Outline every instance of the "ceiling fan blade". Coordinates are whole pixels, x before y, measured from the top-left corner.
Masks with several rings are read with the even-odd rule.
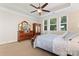
[[[53,8],[52,10],[55,11],[66,8],[70,6],[70,3],[67,3],[60,5]]]
[[[39,8],[37,7],[32,4],[29,5],[37,9]]]
[[[41,10],[45,12],[51,12],[48,10]]]
[[[40,8],[43,8],[49,4],[47,3],[46,3]]]
[[[32,11],[30,12],[32,13],[38,11],[36,10]]]

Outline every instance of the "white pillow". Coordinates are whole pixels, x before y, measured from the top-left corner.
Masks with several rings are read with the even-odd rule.
[[[73,36],[72,41],[76,41],[79,42],[79,35],[78,35],[74,37]]]
[[[69,38],[69,39],[73,39],[75,37],[79,35],[79,33],[73,33]]]
[[[65,32],[62,36],[64,39],[65,37],[68,33],[69,32]]]
[[[77,33],[72,32],[68,32],[65,34],[66,35],[62,37],[66,40],[67,40],[71,39],[79,34]]]

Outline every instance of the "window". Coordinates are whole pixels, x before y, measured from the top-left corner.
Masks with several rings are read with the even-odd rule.
[[[47,30],[47,20],[44,20],[44,30]]]
[[[57,30],[57,19],[55,18],[51,18],[50,21],[50,30],[55,31]]]
[[[67,31],[67,17],[66,16],[62,16],[61,19],[61,25],[60,23],[61,27],[62,32],[63,31]]]
[[[58,16],[52,16],[54,17],[46,20],[45,19],[43,24],[45,25],[43,27],[45,28],[42,30],[48,31],[46,30],[51,31],[67,31],[67,25],[68,27],[67,20],[67,16],[62,16],[56,17]]]

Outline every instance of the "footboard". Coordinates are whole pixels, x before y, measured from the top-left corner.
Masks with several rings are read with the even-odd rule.
[[[32,48],[34,44],[33,44],[37,36],[38,35],[34,35],[34,36],[31,40]]]

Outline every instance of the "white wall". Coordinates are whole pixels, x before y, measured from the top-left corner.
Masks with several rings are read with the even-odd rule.
[[[12,12],[6,11],[6,10],[2,10],[0,9],[0,44],[4,44],[4,43],[10,43],[10,42],[14,42],[17,41],[17,38],[18,36],[17,37],[18,25],[21,21],[26,20],[27,21],[27,20],[30,20],[30,24],[32,24],[32,23],[37,21],[31,20],[31,19],[33,19],[33,18],[29,17],[28,18],[26,16],[21,16],[21,15],[16,14]],[[31,19],[30,18],[31,18]]]
[[[76,32],[79,33],[79,10],[78,10],[76,11],[75,11],[69,14],[68,17],[69,18],[68,22],[69,26],[68,25],[68,30],[72,32]]]

